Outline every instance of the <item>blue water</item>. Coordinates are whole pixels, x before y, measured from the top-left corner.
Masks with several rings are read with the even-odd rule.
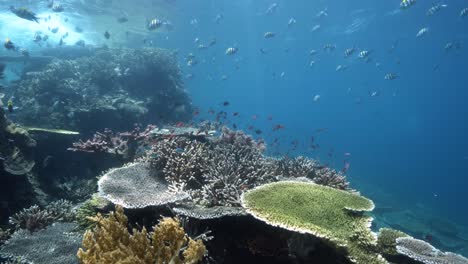
[[[175,33],[171,41],[179,43],[181,54],[192,52],[207,61],[193,67],[184,67],[184,72],[194,74],[194,80],[187,80],[187,89],[191,92],[194,104],[205,110],[209,107],[221,109],[220,102],[230,100],[229,111],[240,111],[239,119],[229,118],[245,127],[252,124],[266,131],[266,139],[280,138],[284,145],[295,139],[302,143],[294,154],[311,155],[340,169],[343,165],[344,153],[349,152],[351,165],[348,175],[355,189],[366,188],[372,194],[372,186],[389,193],[404,209],[420,202],[437,213],[461,224],[468,222],[467,202],[468,170],[467,107],[467,51],[463,44],[467,41],[468,19],[459,18],[459,11],[467,5],[462,1],[453,1],[433,16],[425,16],[432,3],[418,3],[409,9],[398,11],[398,1],[313,1],[278,1],[278,11],[270,15],[262,14],[273,1],[211,1],[193,4],[182,1],[178,3],[181,13],[190,10],[185,26]],[[373,50],[372,61],[368,63],[356,59],[357,55],[344,59],[343,51],[354,46],[359,50],[364,49]],[[211,50],[197,51],[194,39],[206,40],[213,36],[219,41]],[[461,49],[444,52],[444,45],[451,40],[463,42]],[[311,153],[306,149],[312,135],[321,146],[319,151]],[[239,53],[231,57],[222,54],[229,45],[239,47]],[[358,18],[362,23],[354,33],[346,33],[346,28]],[[322,48],[328,42],[338,46],[334,52],[324,52]],[[281,123],[287,128],[274,133],[270,132],[273,124]],[[423,27],[429,27],[429,33],[420,39],[415,34]],[[327,7],[329,16],[319,19],[315,17],[317,13]],[[397,73],[398,79],[390,81],[383,79],[386,73]],[[273,39],[264,39],[263,34],[268,31],[277,32]],[[225,17],[218,25],[212,21],[219,12]],[[347,65],[348,69],[342,72],[334,71],[339,64]],[[292,16],[298,22],[288,29],[287,22]],[[191,18],[197,18],[199,23],[196,28],[188,23]],[[314,130],[327,127],[327,132],[317,135]],[[313,33],[309,31],[316,23],[322,27]],[[311,49],[319,51],[313,58],[308,54]],[[309,67],[309,61],[316,60],[315,67]],[[368,96],[372,91],[377,91],[379,96]],[[315,95],[321,95],[317,102],[312,101]],[[221,75],[228,75],[228,80],[221,80]],[[259,119],[252,121],[251,115],[257,115]],[[260,52],[261,47],[266,50],[266,55]],[[327,156],[332,149],[333,157]],[[273,120],[265,120],[271,115]]]
[[[250,126],[263,131],[261,135],[269,145],[271,154],[308,155],[341,170],[345,159],[351,164],[347,174],[352,186],[375,201],[377,205],[391,206],[398,209],[424,208],[430,216],[441,217],[468,228],[468,196],[466,192],[468,184],[468,105],[468,70],[468,17],[460,18],[460,11],[468,5],[464,0],[445,1],[449,6],[428,17],[425,12],[433,5],[432,1],[420,1],[407,10],[399,10],[399,1],[347,1],[265,0],[209,1],[176,0],[140,4],[149,6],[144,14],[133,14],[131,8],[124,10],[131,18],[145,20],[162,5],[169,12],[164,18],[172,21],[175,30],[151,35],[154,45],[178,50],[183,75],[193,74],[193,78],[185,78],[185,85],[200,113],[195,120],[214,119],[208,110],[227,111],[229,124],[245,130]],[[360,50],[372,50],[371,59],[368,63],[356,58]],[[185,55],[193,52],[199,64],[187,67]],[[446,42],[461,42],[461,48],[444,52]],[[199,44],[207,44],[212,37],[218,42],[207,50],[197,50]],[[274,1],[279,5],[277,11],[267,16],[265,12]],[[344,50],[354,47],[358,50],[349,58],[344,58]],[[132,47],[142,47],[139,42],[126,42],[123,38],[120,44]],[[417,32],[424,27],[430,28],[428,34],[416,39]],[[231,56],[224,55],[228,47],[238,47],[238,52]],[[325,44],[336,44],[336,50],[329,52],[322,50]],[[311,136],[321,146],[315,151],[310,149]],[[394,73],[399,77],[394,80],[384,80],[386,73]],[[270,31],[277,35],[270,39],[264,39],[264,33]],[[328,16],[320,18],[315,16],[322,10],[327,10]],[[337,72],[336,67],[341,64],[348,67],[345,71]],[[284,125],[284,129],[271,131],[276,124]],[[289,18],[293,18],[298,22],[288,28]],[[216,24],[216,14],[222,14],[223,18]],[[299,142],[297,148],[292,149],[291,141]],[[313,48],[319,52],[313,56],[308,55]],[[311,32],[314,25],[321,25],[319,30]],[[86,36],[92,43],[95,36],[91,34]],[[222,106],[223,101],[229,101],[229,106]],[[95,44],[102,44],[103,40],[94,40]],[[321,95],[319,100],[313,101],[315,95]],[[276,137],[280,145],[272,144]],[[239,116],[233,116],[232,112],[239,112]],[[316,65],[308,66],[313,59]],[[195,19],[199,22],[190,24]]]

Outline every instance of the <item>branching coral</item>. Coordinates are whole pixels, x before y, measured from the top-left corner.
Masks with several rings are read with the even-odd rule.
[[[334,243],[337,247],[346,249],[350,260],[359,263],[388,263],[376,251],[376,239],[370,228],[371,218],[361,214],[374,208],[373,202],[361,196],[332,188],[311,183],[294,182],[290,181],[266,184],[244,193],[242,197],[242,206],[255,217],[271,225],[302,233],[307,233]]]
[[[336,171],[332,169],[327,167],[323,167],[313,172],[313,181],[318,184],[342,190],[346,190],[349,189],[349,182],[347,181],[345,176],[340,174]]]
[[[258,148],[240,144],[215,144],[207,161],[207,171],[203,175],[205,184],[203,185],[201,194],[203,199],[202,203],[207,203],[208,206],[214,206],[218,205],[227,206],[240,206],[240,197],[243,191],[264,183],[270,182],[275,180],[274,165],[265,159]]]
[[[29,208],[24,209],[10,217],[9,223],[13,225],[18,229],[25,229],[31,232],[34,232],[44,228],[50,224],[55,221],[71,221],[75,219],[75,212],[73,208],[72,203],[66,200],[62,199],[51,203],[44,209],[42,209],[38,206],[34,205]]]
[[[276,175],[280,175],[284,177],[305,177],[312,178],[314,177],[314,173],[320,165],[316,161],[302,156],[291,158],[287,157],[279,159],[274,159],[274,163],[276,167]]]
[[[37,231],[44,228],[53,222],[53,218],[51,214],[46,210],[42,210],[38,205],[34,205],[29,208],[24,209],[21,211],[10,217],[9,223],[13,225],[18,229],[26,229],[32,232]]]
[[[199,262],[203,257],[206,252],[205,246],[201,240],[192,240],[185,233],[179,222],[176,218],[165,218],[160,221],[159,224],[154,226],[154,231],[148,233],[145,227],[141,231],[134,229],[130,233],[127,228],[128,220],[125,215],[122,207],[117,206],[115,212],[113,212],[106,218],[99,214],[92,219],[97,223],[97,227],[92,231],[87,231],[84,236],[83,241],[83,245],[84,249],[80,249],[77,254],[82,264],[95,263],[107,264],[122,263],[148,264],[159,263],[185,263],[189,264]],[[182,257],[179,256],[182,251]]]
[[[49,204],[46,208],[47,211],[53,219],[57,221],[70,222],[74,220],[76,215],[76,213],[73,207],[73,205],[70,201],[62,199],[60,199]]]

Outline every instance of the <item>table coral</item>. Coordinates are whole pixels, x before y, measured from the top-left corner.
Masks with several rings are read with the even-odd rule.
[[[271,225],[280,227],[300,233],[307,233],[331,242],[336,246],[347,250],[349,259],[357,263],[388,263],[375,251],[376,239],[370,228],[371,218],[362,214],[362,212],[371,211],[374,207],[373,202],[366,198],[352,193],[310,183],[291,182],[280,182],[263,185],[247,192],[242,195],[242,204],[252,216]]]
[[[92,218],[98,225],[93,231],[88,230],[85,234],[83,240],[83,248],[79,249],[77,255],[82,264],[92,264],[96,263],[105,264],[122,264],[126,263],[139,264],[165,263],[170,264],[183,263],[190,264],[199,262],[203,257],[206,252],[206,248],[201,240],[193,240],[187,236],[178,219],[174,218],[163,218],[158,224],[154,226],[154,231],[149,233],[144,227],[141,231],[134,229],[130,233],[127,228],[128,220],[121,206],[117,206],[115,212],[111,212],[108,218],[99,214]],[[179,256],[182,251],[182,258]]]

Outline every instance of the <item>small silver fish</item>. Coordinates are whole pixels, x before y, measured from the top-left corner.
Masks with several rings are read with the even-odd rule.
[[[333,51],[336,47],[336,45],[332,44],[328,44],[324,45],[323,49],[326,51]]]
[[[278,7],[278,4],[276,3],[272,3],[274,4],[271,4],[268,8],[265,13],[268,15],[269,15],[277,11]]]
[[[340,72],[345,70],[349,67],[345,65],[341,65],[341,64],[337,66],[335,70],[336,72]]]
[[[356,49],[353,47],[354,48],[349,48],[344,51],[344,57],[347,58],[354,54],[354,53]]]
[[[320,29],[321,27],[321,25],[317,24],[315,25],[314,25],[310,31],[313,32],[314,32]]]
[[[151,31],[155,30],[159,28],[163,25],[163,21],[156,18],[155,18],[151,20],[150,20],[147,25],[148,30],[152,30]]]
[[[447,7],[447,5],[445,4],[437,4],[433,6],[427,10],[426,14],[427,16],[431,16],[438,12],[443,8]]]
[[[56,3],[54,2],[52,6],[52,11],[56,12],[60,12],[64,11],[64,9],[63,5],[59,4],[61,3]]]
[[[389,73],[385,75],[384,78],[386,80],[394,80],[399,77],[395,74],[393,73]]]
[[[460,13],[460,17],[464,17],[468,16],[468,8],[463,8],[465,9],[462,9]]]
[[[316,50],[310,50],[309,55],[313,56],[317,54],[319,52]]]
[[[425,35],[429,32],[429,28],[425,27],[421,29],[420,29],[416,35],[417,38],[423,37]]]
[[[228,55],[233,55],[237,53],[238,49],[234,47],[230,47],[226,49],[225,54]]]
[[[369,58],[369,54],[370,56],[371,52],[370,50],[363,50],[359,53],[358,57],[361,59],[363,59],[368,60]]]
[[[264,33],[264,38],[268,39],[271,38],[275,37],[277,35],[273,32],[268,32]]]
[[[416,0],[402,0],[402,2],[400,4],[400,8],[403,9],[407,9],[416,3]]]
[[[294,18],[290,18],[288,22],[288,27],[292,27],[295,23],[296,25],[296,20]]]

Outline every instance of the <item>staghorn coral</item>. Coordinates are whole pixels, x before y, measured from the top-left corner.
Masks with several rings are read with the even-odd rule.
[[[131,160],[135,157],[138,148],[141,148],[147,146],[153,137],[152,131],[157,127],[153,125],[148,125],[143,131],[139,125],[135,124],[134,130],[128,132],[116,133],[107,128],[102,132],[96,132],[91,139],[84,141],[80,140],[73,143],[73,147],[67,149],[73,151],[96,153],[108,153],[123,157],[124,159]]]
[[[209,206],[240,206],[240,197],[243,191],[265,183],[270,182],[275,180],[274,165],[268,160],[264,158],[260,150],[255,146],[253,147],[248,145],[238,144],[223,143],[221,144],[215,144],[209,155],[206,172],[203,174],[204,182],[201,191],[201,197],[192,197],[197,201],[202,204]]]
[[[75,212],[72,203],[69,201],[62,199],[51,203],[43,209],[36,205],[34,205],[19,212],[10,217],[10,224],[14,225],[16,229],[25,229],[31,232],[34,232],[44,228],[49,225],[55,221],[64,221],[62,222],[73,221],[75,218]]]
[[[314,182],[320,185],[328,186],[334,188],[342,190],[348,190],[349,188],[349,182],[347,181],[345,176],[340,174],[336,171],[332,169],[327,167],[323,167],[318,169],[313,172],[313,177],[312,177]]]
[[[314,173],[317,169],[319,167],[318,163],[314,160],[301,156],[293,158],[286,157],[279,159],[274,159],[273,161],[276,167],[276,175],[281,175],[284,177],[305,177],[312,178],[314,177]]]
[[[256,141],[254,138],[240,130],[236,131],[232,130],[225,126],[221,128],[221,134],[219,138],[212,140],[216,143],[222,143],[227,144],[247,146],[255,148],[262,152],[266,149],[266,145],[264,141],[260,140]]]
[[[163,218],[158,224],[153,227],[154,231],[148,233],[145,227],[141,231],[134,229],[130,233],[127,227],[128,221],[121,206],[117,206],[115,212],[111,212],[108,218],[106,218],[99,214],[92,219],[97,223],[97,227],[92,231],[87,231],[84,236],[83,241],[83,248],[79,249],[77,255],[82,264],[93,263],[111,264],[118,263],[152,264],[155,263],[196,263],[200,261],[206,252],[205,246],[201,240],[194,240],[188,238],[180,224],[179,220],[175,218]],[[182,251],[182,258],[179,256]]]
[[[397,252],[406,256],[414,260],[421,262],[425,264],[468,264],[468,259],[467,259],[460,255],[449,252],[443,252],[437,249],[428,243],[427,242],[410,237],[400,237],[396,239],[396,248]]]
[[[161,145],[156,145],[156,150],[155,152],[158,158],[155,164],[165,164],[162,166],[162,171],[166,180],[171,183],[184,184],[190,189],[201,188],[202,184],[202,175],[206,169],[206,165],[209,150],[205,144],[201,142],[188,139],[184,137],[175,137],[175,138],[163,140]]]
[[[76,224],[70,223],[56,223],[42,230],[32,233],[26,230],[20,230],[16,231],[0,250],[0,254],[4,257],[11,259],[12,263],[24,263],[47,264],[76,264],[77,262],[75,254],[79,247],[82,238],[81,235],[73,232],[77,228]]]
[[[127,141],[122,138],[111,130],[106,128],[102,133],[98,132],[94,134],[92,139],[89,139],[85,141],[80,140],[74,143],[72,148],[67,149],[73,151],[92,152],[100,152],[107,153],[124,156],[128,150],[128,146]]]
[[[44,228],[48,225],[52,223],[54,219],[52,215],[46,210],[42,210],[39,206],[33,205],[32,207],[26,208],[10,217],[9,222],[14,225],[16,229],[25,229],[31,232],[37,231]]]
[[[376,253],[376,236],[370,231],[371,218],[362,213],[373,210],[374,206],[372,201],[358,195],[328,187],[310,183],[297,182],[293,181],[289,182],[285,181],[267,184],[246,192],[242,196],[242,206],[254,217],[271,225],[281,227],[296,232],[310,234],[332,243],[337,247],[346,249],[349,260],[358,263],[368,264],[387,263],[380,254]]]
[[[75,220],[76,214],[75,209],[74,211],[73,205],[70,201],[62,199],[60,199],[49,204],[46,208],[46,210],[53,219],[57,221],[70,222],[74,220]]]
[[[120,205],[126,208],[142,208],[150,206],[160,206],[182,200],[187,198],[187,194],[183,192],[170,190],[168,185],[162,177],[158,176],[156,172],[150,168],[149,164],[143,163],[132,163],[120,168],[110,170],[102,176],[98,182],[98,191],[101,196],[115,204]]]

